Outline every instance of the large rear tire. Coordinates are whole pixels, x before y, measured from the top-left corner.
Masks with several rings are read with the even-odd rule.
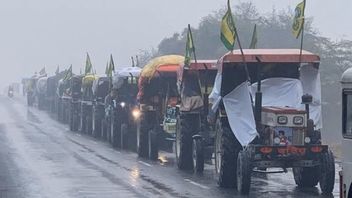
[[[250,157],[247,151],[244,150],[239,152],[237,160],[237,176],[236,174],[237,180],[237,190],[243,195],[248,195],[249,193],[250,188],[251,180],[252,167]]]
[[[320,185],[321,190],[323,194],[331,194],[334,188],[335,178],[335,163],[333,154],[331,150],[328,150],[328,152],[323,154],[322,153],[321,166],[321,175],[319,183]]]
[[[215,147],[216,169],[219,175],[218,180],[218,186],[226,188],[234,188],[236,185],[236,178],[235,178],[237,170],[237,158],[238,154],[241,149],[241,146],[229,127],[224,124],[223,125],[219,119],[216,125],[216,143]]]
[[[197,139],[194,139],[193,142],[193,158],[194,172],[199,174],[203,173],[204,169],[204,152],[203,143],[201,138]]]
[[[191,170],[193,169],[192,148],[192,124],[194,124],[195,123],[188,119],[187,120],[187,116],[181,114],[178,118],[177,122],[176,133],[176,157],[178,168],[182,170]]]

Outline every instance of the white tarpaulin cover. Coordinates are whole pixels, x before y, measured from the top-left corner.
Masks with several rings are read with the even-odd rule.
[[[221,85],[222,77],[221,73],[218,72],[215,79],[214,84],[212,91],[208,97],[209,99],[209,103],[213,104],[212,109],[211,109],[214,113],[216,112],[218,107],[221,100],[220,89],[221,91]]]
[[[250,91],[249,87],[248,82],[244,82],[237,87],[227,95],[223,97],[223,101],[226,112],[230,126],[234,134],[242,146],[248,145],[257,135],[256,127],[250,95]]]
[[[47,79],[49,78],[45,77],[41,77],[41,79],[40,77],[37,83],[37,89],[38,93],[41,93],[42,94],[46,92],[47,86]]]
[[[321,84],[319,71],[311,65],[305,65],[300,68],[300,79],[302,83],[303,89],[303,94],[308,94],[312,95],[313,99],[313,101],[311,105],[310,106],[310,118],[313,119],[315,126],[316,124],[316,129],[321,129],[322,127],[321,103]]]
[[[303,93],[302,83],[298,79],[288,78],[270,78],[268,79],[262,80],[261,90],[262,94],[262,106],[288,107],[299,109],[302,107],[301,100]],[[253,83],[251,86],[251,93],[254,97],[257,90],[257,83]],[[255,97],[252,98],[255,100]]]
[[[113,77],[113,88],[117,88],[117,89],[121,87],[123,83],[124,79],[128,78],[126,77],[131,77],[131,74],[134,77],[139,77],[139,76],[141,72],[141,68],[137,67],[124,67],[122,68],[121,68],[117,71],[115,73]]]

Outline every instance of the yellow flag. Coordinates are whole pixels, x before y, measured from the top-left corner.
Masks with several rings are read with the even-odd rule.
[[[295,9],[295,15],[292,27],[292,32],[296,39],[297,38],[300,36],[300,35],[304,26],[304,17],[305,5],[306,1],[304,0],[304,1],[298,4]]]
[[[228,0],[228,9],[224,16],[223,17],[221,23],[221,40],[226,48],[229,50],[233,50],[233,49],[235,42],[236,37],[235,30],[235,25],[232,14],[230,5],[230,1]]]

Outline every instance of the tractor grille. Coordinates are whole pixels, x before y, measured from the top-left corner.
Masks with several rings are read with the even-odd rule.
[[[304,145],[304,141],[305,135],[304,131],[300,129],[295,129],[297,130],[293,130],[292,139],[292,145]]]

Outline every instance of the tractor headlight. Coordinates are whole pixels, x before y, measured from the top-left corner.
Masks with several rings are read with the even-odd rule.
[[[309,137],[305,137],[304,142],[307,144],[311,142],[311,138]]]
[[[302,125],[304,120],[303,116],[294,116],[293,119],[293,123],[296,125]]]
[[[278,124],[287,124],[288,120],[289,119],[285,116],[278,116],[277,120]]]
[[[139,118],[141,114],[140,110],[138,109],[133,109],[132,111],[132,115],[134,119],[139,119]]]
[[[125,102],[121,102],[120,105],[123,109],[126,105],[126,103]]]
[[[276,144],[276,145],[280,143],[280,138],[279,137],[275,137],[274,140],[274,144]]]

